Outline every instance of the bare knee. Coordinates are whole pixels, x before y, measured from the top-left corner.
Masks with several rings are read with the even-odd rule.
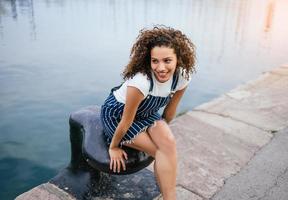
[[[149,133],[154,143],[157,145],[158,149],[166,153],[171,153],[176,152],[176,141],[174,136],[171,130],[167,124],[167,123],[161,120],[159,121],[157,121],[154,127],[151,127],[150,131],[149,129]]]

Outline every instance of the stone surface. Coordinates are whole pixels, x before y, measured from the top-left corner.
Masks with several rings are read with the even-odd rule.
[[[160,194],[159,189],[156,183],[153,172],[145,169],[136,173],[128,175],[110,175],[102,173],[99,181],[95,184],[94,188],[91,192],[91,200],[104,200],[113,199],[118,200],[122,199],[145,200],[150,200],[154,198]]]
[[[209,198],[224,184],[224,180],[239,171],[251,158],[259,148],[257,145],[253,145],[230,134],[226,134],[223,130],[191,116],[186,114],[177,118],[171,125],[172,131],[176,137],[178,154],[178,175],[177,184],[181,185],[198,195],[205,198]]]
[[[193,117],[224,131],[225,133],[238,138],[248,144],[252,146],[254,146],[261,147],[269,142],[273,135],[272,134],[268,132],[253,126],[248,125],[245,123],[231,119],[231,118],[220,115],[208,113],[200,111],[191,111],[187,113],[187,114]]]
[[[181,186],[177,186],[176,189],[176,199],[179,200],[202,200],[204,199],[186,189]],[[163,199],[161,195],[157,197],[153,200],[163,200]]]
[[[197,110],[219,115],[233,119],[264,130],[273,132],[282,129],[288,123],[288,95],[282,95],[287,94],[288,88],[288,79],[286,75],[288,68],[286,67],[274,68],[274,73],[267,72],[254,81],[251,81],[244,85],[240,86],[212,101],[201,105],[194,109]]]
[[[45,183],[43,184],[38,186],[29,191],[22,194],[15,199],[18,200],[59,200],[76,200],[76,199],[64,191],[60,189],[54,185],[49,183]]]
[[[287,200],[288,198],[288,170],[286,170],[277,180],[273,186],[267,191],[265,193],[263,197],[261,197],[261,200],[274,200],[272,199],[279,200]]]
[[[78,199],[105,200],[111,200],[109,199],[118,200],[122,199],[141,200],[150,200],[156,197],[160,194],[159,189],[156,183],[153,172],[145,169],[130,175],[112,175],[101,173],[100,178],[96,180],[92,181],[92,185],[89,185],[90,189],[89,192],[85,193],[85,196],[77,198]],[[69,187],[64,187],[63,190],[53,184],[49,183],[45,183],[36,187],[25,193],[17,197],[16,200],[43,200],[41,199],[50,200],[76,200],[76,198],[68,193],[69,191],[71,192]],[[79,184],[86,184],[83,182],[79,182]]]
[[[241,172],[227,180],[226,183],[219,193],[214,196],[213,200],[259,200],[288,200],[288,144],[288,128],[278,133],[268,145],[257,153],[255,157],[251,160],[247,166],[245,166]]]
[[[202,198],[186,189],[182,187],[178,186],[176,189],[176,196],[177,198],[175,199],[184,200],[202,200]]]

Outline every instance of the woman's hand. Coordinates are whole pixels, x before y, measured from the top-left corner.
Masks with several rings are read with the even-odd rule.
[[[109,148],[110,162],[110,170],[114,169],[113,170],[114,174],[115,173],[117,169],[118,174],[120,172],[121,164],[123,169],[125,172],[126,168],[124,159],[124,157],[127,161],[128,157],[125,151],[122,149],[118,147],[112,147],[114,148]]]

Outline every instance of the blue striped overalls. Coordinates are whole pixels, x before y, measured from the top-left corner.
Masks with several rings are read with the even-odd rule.
[[[171,90],[170,94],[166,97],[154,96],[151,95],[154,83],[151,76],[150,80],[150,84],[149,93],[144,100],[143,99],[138,108],[133,122],[127,132],[122,139],[120,143],[121,145],[124,143],[131,143],[136,136],[140,133],[144,131],[149,127],[154,124],[155,121],[162,119],[162,118],[158,112],[159,108],[166,106],[172,97],[175,92],[175,89],[177,85],[178,79],[178,73],[175,72],[173,76],[173,82],[172,80]],[[114,87],[107,98],[104,103],[101,107],[101,118],[105,135],[107,139],[107,143],[110,144],[114,133],[123,113],[124,108],[125,104],[118,102],[112,92],[122,87],[121,86]]]

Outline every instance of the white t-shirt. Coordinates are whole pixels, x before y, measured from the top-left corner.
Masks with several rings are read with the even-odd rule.
[[[127,86],[131,86],[135,87],[141,91],[141,92],[144,96],[144,99],[149,93],[150,85],[150,81],[147,76],[139,72],[137,73],[136,73],[134,77],[130,78],[123,83],[121,87],[117,90],[113,92],[114,95],[118,102],[124,103],[125,105],[126,100]],[[163,83],[159,82],[155,77],[153,73],[150,74],[152,74],[153,84],[153,88],[150,94],[153,96],[167,97],[169,95],[171,91],[171,87],[173,79],[173,76],[167,81]],[[191,80],[191,75],[189,76],[189,80],[185,79],[180,72],[178,82],[175,91],[181,90],[187,86]]]

